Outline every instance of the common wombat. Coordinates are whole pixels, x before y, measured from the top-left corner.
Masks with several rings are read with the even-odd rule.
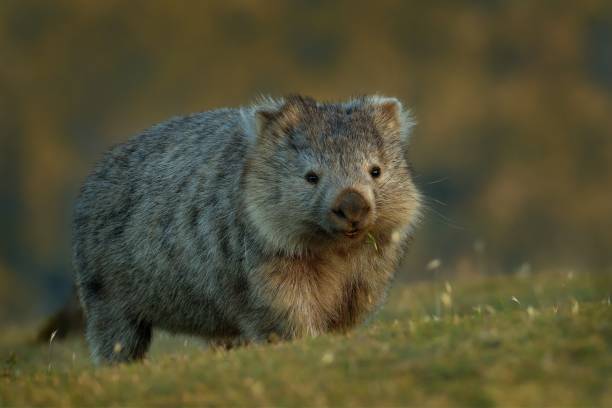
[[[247,108],[215,110],[171,119],[110,150],[86,180],[76,203],[74,219],[74,259],[77,287],[86,317],[86,334],[95,362],[129,361],[142,358],[150,345],[152,327],[199,335],[217,342],[259,342],[274,336],[285,339],[347,329],[364,320],[383,300],[401,254],[419,216],[420,199],[405,154],[412,120],[397,99],[378,96],[361,97],[340,103],[321,103],[307,97],[291,96],[284,99],[264,99]]]

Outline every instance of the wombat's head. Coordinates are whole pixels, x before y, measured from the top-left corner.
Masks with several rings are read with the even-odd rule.
[[[412,121],[397,99],[377,96],[364,97],[341,103],[320,103],[310,98],[293,96],[280,100],[265,100],[251,108],[242,112],[245,131],[253,140],[245,174],[247,210],[252,223],[274,249],[293,254],[314,250],[322,246],[337,245],[347,247],[360,244],[366,237],[382,240],[401,240],[407,235],[418,217],[420,196],[413,183],[405,154]]]

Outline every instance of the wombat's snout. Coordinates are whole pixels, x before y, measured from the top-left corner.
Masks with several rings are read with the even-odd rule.
[[[371,211],[371,206],[361,193],[351,189],[348,189],[341,192],[335,200],[333,204],[329,215],[332,225],[337,229],[349,234],[355,234],[367,225]]]

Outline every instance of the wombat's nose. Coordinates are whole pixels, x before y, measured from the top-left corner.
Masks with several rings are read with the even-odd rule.
[[[337,197],[332,207],[331,214],[331,218],[339,228],[352,230],[361,228],[370,211],[370,206],[366,200],[361,194],[354,190],[345,190]]]

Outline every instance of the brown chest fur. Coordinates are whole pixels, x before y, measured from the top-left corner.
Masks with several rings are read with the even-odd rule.
[[[329,331],[343,331],[359,323],[378,305],[393,274],[393,253],[398,249],[393,246],[376,249],[364,245],[363,249],[354,253],[332,252],[316,256],[295,258],[279,257],[272,259],[257,271],[260,292],[283,321],[288,322],[287,332],[290,336],[315,335]]]

